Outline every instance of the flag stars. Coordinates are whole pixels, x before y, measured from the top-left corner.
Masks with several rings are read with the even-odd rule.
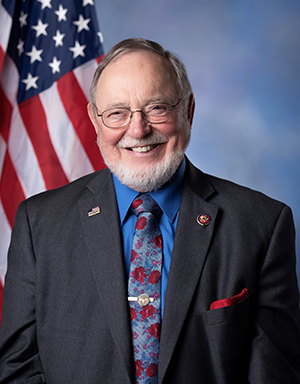
[[[87,5],[94,5],[94,1],[92,0],[83,0],[83,7],[85,7]]]
[[[49,25],[49,23],[47,23],[43,24],[41,20],[39,18],[37,25],[32,27],[32,29],[36,30],[37,34],[36,33],[36,37],[39,37],[41,35],[47,36],[49,34],[46,31],[46,29]]]
[[[40,9],[44,10],[47,6],[50,10],[52,8],[51,1],[53,0],[38,0],[38,3],[39,1],[42,5],[42,8]]]
[[[102,33],[96,30],[93,24],[92,16],[85,13],[86,9],[93,10],[96,0],[73,0],[80,4],[76,9],[70,8],[67,4],[68,0],[34,0],[36,7],[32,12],[25,8],[19,10],[16,27],[19,33],[19,37],[15,37],[15,44],[9,47],[11,51],[17,59],[16,61],[21,77],[20,81],[21,87],[18,98],[23,100],[30,96],[46,89],[60,76],[65,74],[65,72],[85,62],[89,56],[93,54],[93,48],[88,46],[88,42],[93,38],[94,44],[103,44],[103,37]],[[22,3],[27,3],[29,0],[18,0]],[[84,36],[86,40],[81,40]]]
[[[61,60],[57,60],[57,59],[55,56],[53,59],[53,62],[48,64],[52,69],[52,74],[58,73],[60,72],[60,68]]]
[[[27,91],[31,88],[33,88],[37,89],[38,87],[36,83],[39,77],[38,76],[34,77],[29,73],[28,74],[27,79],[22,80],[22,82],[26,84],[26,86],[25,90]]]
[[[69,50],[73,52],[73,59],[77,58],[79,56],[85,57],[85,56],[84,52],[83,52],[86,47],[86,45],[80,45],[78,41],[76,41],[74,47],[69,48]]]
[[[23,42],[20,38],[17,45],[18,55],[19,56],[21,56],[23,54],[24,50],[24,40]]]
[[[100,32],[97,33],[97,34],[99,38],[100,43],[102,44],[104,40],[103,38],[103,34]]]
[[[28,14],[25,14],[23,10],[22,12],[21,10],[19,19],[20,25],[20,27],[23,27],[27,25],[27,20],[26,20],[28,16]]]
[[[39,61],[42,62],[41,53],[42,55],[43,50],[41,49],[42,50],[37,50],[35,46],[32,46],[32,50],[31,52],[27,52],[26,55],[30,56],[30,62],[31,64],[35,62],[35,61]]]
[[[59,8],[55,13],[58,17],[58,22],[65,21],[67,21],[66,14],[68,11],[68,9],[67,8],[63,8],[63,7],[60,3]]]
[[[77,25],[77,32],[79,33],[83,30],[89,31],[91,29],[88,27],[88,23],[89,23],[91,19],[90,18],[86,19],[80,14],[79,16],[79,20],[78,21],[74,21],[73,24]]]
[[[57,29],[56,34],[53,38],[53,39],[55,42],[55,47],[62,46],[63,46],[63,41],[62,41],[65,36],[65,34],[60,33],[59,29],[58,31]]]

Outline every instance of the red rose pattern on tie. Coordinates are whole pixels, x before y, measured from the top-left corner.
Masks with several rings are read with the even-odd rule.
[[[142,294],[146,294],[155,300],[142,307],[137,301],[129,302],[130,308],[132,334],[136,377],[136,383],[149,383],[153,384],[158,382],[158,364],[159,350],[160,328],[160,295],[162,260],[162,238],[160,230],[158,226],[157,219],[162,211],[150,195],[141,195],[132,202],[132,210],[137,216],[131,256],[131,262],[128,287],[128,296],[137,297]]]

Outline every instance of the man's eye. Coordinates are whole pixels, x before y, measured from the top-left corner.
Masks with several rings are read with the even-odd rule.
[[[125,117],[126,117],[126,112],[121,110],[113,110],[108,113],[107,118],[112,119],[121,119]]]
[[[164,110],[165,108],[165,106],[164,105],[156,104],[158,105],[154,105],[150,108],[153,110]]]
[[[150,106],[149,107],[147,111],[147,113],[154,114],[162,114],[166,112],[166,106],[162,104],[158,104]]]

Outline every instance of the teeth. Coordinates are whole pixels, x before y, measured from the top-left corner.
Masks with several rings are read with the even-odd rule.
[[[143,152],[147,152],[155,148],[157,146],[155,145],[147,145],[149,146],[137,147],[132,148],[131,147],[132,151],[141,153]]]

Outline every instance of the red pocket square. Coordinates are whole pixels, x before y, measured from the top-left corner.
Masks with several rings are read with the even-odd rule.
[[[236,304],[248,296],[248,289],[246,288],[244,288],[241,293],[238,294],[229,298],[222,299],[214,302],[210,304],[210,310],[216,309],[228,306],[232,306]]]

